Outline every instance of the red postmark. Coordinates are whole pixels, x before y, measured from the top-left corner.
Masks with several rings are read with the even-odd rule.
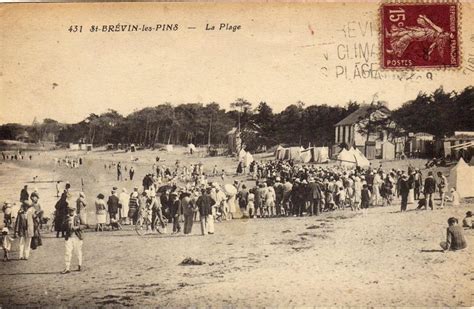
[[[460,67],[460,57],[458,31],[459,9],[457,3],[417,3],[413,4],[403,3],[386,3],[381,6],[382,67],[387,69],[394,68],[437,68]]]

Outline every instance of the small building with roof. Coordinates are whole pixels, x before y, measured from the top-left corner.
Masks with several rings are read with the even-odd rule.
[[[362,105],[355,111],[337,123],[335,125],[335,148],[344,143],[348,147],[353,147],[358,149],[365,154],[368,159],[373,159],[377,156],[382,156],[382,144],[388,140],[388,132],[384,130],[377,132],[370,132],[369,137],[362,132],[359,132],[364,122],[371,120],[374,121],[383,119],[389,117],[391,113],[387,107],[383,106],[375,108],[368,104]],[[337,149],[333,149],[333,153],[337,153]],[[366,142],[368,146],[366,150]]]

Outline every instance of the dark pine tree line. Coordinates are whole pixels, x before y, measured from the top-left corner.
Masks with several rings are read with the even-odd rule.
[[[308,105],[300,101],[289,105],[277,114],[265,101],[254,105],[243,98],[239,98],[231,104],[231,110],[227,111],[220,108],[219,104],[214,102],[205,105],[201,103],[188,103],[175,106],[169,103],[162,104],[137,110],[126,116],[122,115],[113,109],[101,114],[91,114],[82,121],[72,124],[60,123],[52,119],[45,119],[41,124],[36,121],[31,125],[5,124],[0,126],[0,139],[8,139],[12,140],[27,136],[30,142],[51,141],[58,143],[91,143],[95,145],[104,145],[109,143],[138,144],[149,147],[159,144],[185,144],[207,145],[225,144],[227,140],[227,131],[240,126],[243,138],[248,150],[253,150],[262,145],[271,146],[282,144],[294,146],[298,145],[331,146],[334,142],[334,125],[359,107],[360,103],[351,101],[343,106],[330,106],[326,104]],[[391,120],[396,123],[398,128],[403,128],[403,132],[426,132],[439,137],[451,135],[455,131],[474,131],[474,87],[468,87],[460,92],[445,92],[441,87],[431,94],[420,92],[415,99],[407,102],[391,113]]]

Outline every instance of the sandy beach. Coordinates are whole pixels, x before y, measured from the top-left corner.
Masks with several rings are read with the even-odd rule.
[[[16,306],[162,306],[316,306],[473,306],[473,274],[472,267],[474,230],[465,230],[468,248],[459,252],[442,253],[439,243],[445,239],[446,220],[452,216],[462,219],[466,211],[474,209],[474,201],[468,200],[457,207],[450,206],[432,211],[416,211],[414,204],[409,205],[409,212],[400,213],[398,200],[390,207],[370,208],[367,216],[347,210],[325,213],[319,217],[256,219],[233,220],[216,224],[216,234],[203,237],[196,221],[191,236],[155,234],[139,237],[129,225],[120,231],[98,233],[87,230],[84,242],[84,271],[60,275],[64,265],[64,240],[55,238],[53,233],[43,234],[43,246],[32,252],[29,261],[18,261],[17,244],[13,244],[12,261],[0,264],[0,305],[5,307]],[[63,152],[42,153],[31,161],[9,162],[0,165],[1,198],[16,201],[23,184],[31,180],[32,173],[37,172],[39,181],[28,185],[39,188],[41,203],[47,214],[54,207],[55,193],[54,183],[40,182],[60,179],[71,182],[75,194],[80,189],[81,178],[86,179],[85,191],[91,204],[98,191],[106,193],[116,184],[129,189],[141,182],[141,178],[152,163],[153,154],[144,153],[137,166],[137,182],[116,182],[114,170],[104,170],[104,162],[129,159],[130,154],[97,153],[85,155],[86,168],[71,169],[53,166],[52,157],[64,155]],[[202,158],[205,167],[210,168],[215,163],[224,166],[231,173],[234,168],[232,158]],[[186,256],[203,261],[203,265],[185,266],[179,265]],[[171,166],[174,162],[172,154],[161,155]],[[196,158],[181,156],[183,162],[196,162]],[[224,182],[231,182],[234,178],[230,177]]]

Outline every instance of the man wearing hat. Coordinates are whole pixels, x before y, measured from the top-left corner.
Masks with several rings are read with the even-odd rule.
[[[441,171],[438,171],[437,175],[439,180],[438,185],[438,186],[440,197],[441,202],[440,207],[441,209],[444,208],[446,199],[446,195],[448,187],[448,181]]]
[[[155,221],[158,219],[160,226],[164,226],[162,211],[162,207],[160,199],[156,198],[156,195],[149,195],[146,203],[148,204],[149,209],[151,209],[152,213],[152,226],[151,226],[154,231],[155,228]]]
[[[29,199],[28,186],[26,185],[23,186],[25,187],[21,190],[20,195],[20,202],[22,202]]]
[[[171,204],[170,202],[171,207],[170,208],[171,216],[173,219],[173,233],[179,233],[181,230],[181,228],[179,220],[180,215],[182,214],[181,203],[178,197],[178,195],[176,191],[175,191],[170,194]]]
[[[181,204],[184,217],[184,234],[190,234],[192,231],[193,220],[195,211],[196,211],[195,204],[195,199],[191,197],[191,193],[187,191],[182,194],[181,200]]]
[[[291,202],[292,206],[290,211],[291,215],[295,216],[299,215],[300,206],[301,200],[301,193],[302,189],[301,180],[297,177],[294,182],[293,187],[291,193]]]
[[[116,192],[117,188],[113,186],[113,190],[112,190],[107,202],[109,215],[110,216],[110,220],[117,220],[117,218],[116,218],[119,207],[119,199]]]
[[[314,178],[310,177],[308,180],[309,182],[308,187],[310,194],[310,207],[309,212],[312,217],[313,214],[317,216],[321,213],[320,212],[320,211],[321,189],[317,183],[315,182]]]
[[[415,169],[414,182],[414,199],[416,200],[420,199],[420,194],[421,190],[423,187],[423,179],[422,174],[419,168],[417,168]]]
[[[400,183],[399,192],[401,196],[401,210],[402,212],[406,211],[407,207],[408,200],[408,196],[410,191],[410,186],[408,177],[404,172],[403,174],[400,181]]]
[[[290,207],[290,201],[293,185],[287,177],[283,184],[283,201],[282,201],[284,213],[288,216],[289,215]]]
[[[213,220],[212,211],[212,207],[215,203],[215,201],[211,198],[210,194],[211,192],[211,188],[207,188],[206,190],[202,189],[202,195],[197,199],[196,203],[198,207],[201,221],[201,231],[203,236],[207,234],[207,233],[212,234],[215,232],[210,230],[208,231],[210,220]]]
[[[66,227],[65,242],[65,269],[60,273],[65,274],[70,273],[70,267],[73,253],[75,252],[77,256],[78,260],[78,271],[81,271],[82,263],[82,249],[83,241],[82,232],[80,226],[80,218],[76,214],[76,210],[72,207],[68,207],[68,214]]]
[[[20,237],[19,246],[19,260],[28,260],[30,252],[31,241],[34,234],[34,221],[33,223],[34,208],[32,207],[32,203],[28,200],[24,200],[20,209],[17,216],[14,231],[14,237]]]
[[[281,179],[280,177],[276,177],[275,182],[273,185],[273,186],[275,193],[275,199],[276,215],[281,217],[282,211],[281,212],[283,198],[284,188],[283,183],[281,183]]]
[[[424,188],[424,192],[423,192],[425,196],[427,207],[428,205],[432,211],[433,209],[433,194],[435,193],[436,187],[436,181],[433,176],[433,172],[429,170],[427,178],[425,180]]]

